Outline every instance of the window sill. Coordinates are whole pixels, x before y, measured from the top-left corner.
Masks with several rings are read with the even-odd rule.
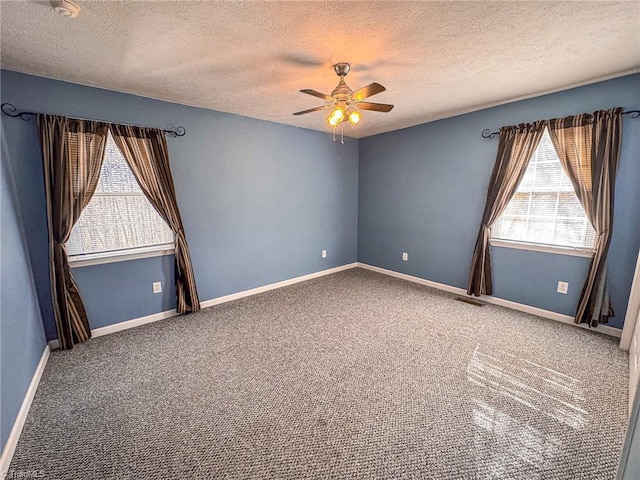
[[[490,245],[496,247],[509,248],[540,252],[564,255],[584,257],[591,258],[594,254],[593,250],[540,244],[529,243],[498,239],[490,239]]]
[[[174,254],[175,250],[173,244],[159,245],[126,250],[122,250],[89,254],[70,256],[68,260],[70,268],[76,268],[102,264],[112,263],[139,259],[169,255]]]

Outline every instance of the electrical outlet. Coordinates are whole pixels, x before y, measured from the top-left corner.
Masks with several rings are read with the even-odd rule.
[[[404,261],[408,261],[408,254],[407,252],[403,252],[402,255],[402,260]]]
[[[154,294],[161,293],[162,291],[162,286],[161,282],[153,282],[153,292]]]
[[[566,294],[568,293],[568,286],[569,286],[568,282],[559,281],[557,287],[557,293]]]
[[[322,250],[321,254],[322,256],[322,258],[326,258],[327,256],[327,250]]]

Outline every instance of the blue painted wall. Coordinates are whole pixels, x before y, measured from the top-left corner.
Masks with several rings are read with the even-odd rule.
[[[498,142],[480,138],[482,129],[620,106],[640,106],[640,75],[634,75],[433,122],[340,145],[327,134],[237,116],[11,72],[2,71],[1,98],[23,109],[167,128],[181,124],[187,128],[187,137],[168,140],[174,179],[202,301],[359,260],[366,263],[465,288],[469,264]],[[74,269],[93,329],[174,308],[172,256]],[[493,248],[495,296],[572,315],[589,261],[584,258]],[[47,235],[41,160],[34,121],[5,120],[7,148],[12,165],[42,315],[48,338],[55,338],[49,287]],[[633,259],[640,246],[640,161],[640,121],[625,117],[622,158],[617,188],[614,232],[610,255],[611,288],[617,315],[610,324],[621,327],[633,272]],[[557,280],[570,281],[569,296],[554,293]],[[150,288],[153,281],[163,281],[164,293],[155,296]],[[410,262],[401,262],[402,251],[410,252]],[[327,260],[319,257],[323,247],[330,251]]]
[[[45,348],[46,341],[23,229],[15,194],[15,189],[3,132],[0,159],[0,405],[0,451],[3,450],[36,368]]]
[[[98,328],[164,311],[175,309],[174,255],[156,257],[76,268],[72,270],[81,291],[92,329]],[[162,294],[152,294],[152,285],[154,281],[162,281]],[[121,277],[123,281],[113,281]]]
[[[616,79],[496,107],[367,138],[360,140],[358,259],[362,262],[466,289],[470,262],[484,206],[489,179],[497,151],[497,140],[483,139],[480,134],[485,127],[496,131],[500,126],[564,116],[619,106],[640,109],[640,74]],[[570,315],[574,315],[589,260],[585,258],[493,247],[492,251],[494,271],[494,296]],[[609,257],[610,286],[616,314],[609,325],[622,327],[633,274],[634,263],[640,244],[640,120],[625,116],[621,161],[615,198],[614,229]],[[570,282],[568,295],[556,294],[557,280]],[[409,252],[409,263],[401,260],[401,252]]]
[[[11,102],[20,109],[164,128],[181,125],[187,129],[186,137],[168,140],[171,165],[201,301],[357,261],[358,141],[346,140],[344,145],[332,142],[329,134],[43,78],[3,71],[0,92],[2,102]],[[163,257],[73,269],[93,328],[104,326],[174,308],[173,287],[173,258]],[[55,337],[49,286],[47,234],[41,159],[34,120],[27,122],[7,119],[5,123],[7,145],[12,162],[43,317],[49,339]],[[164,294],[153,295],[153,281],[163,281]],[[321,259],[321,249],[328,249],[328,258]]]

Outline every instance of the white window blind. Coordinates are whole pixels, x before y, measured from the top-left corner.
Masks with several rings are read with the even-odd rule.
[[[526,172],[514,196],[505,211],[492,228],[492,238],[522,242],[592,250],[595,239],[595,234],[574,191],[573,187],[561,164],[547,130],[545,130],[543,137],[527,168]]]
[[[66,245],[68,255],[71,256],[122,251],[157,246],[165,248],[173,248],[174,234],[147,199],[136,180],[126,161],[109,133],[105,150],[105,155],[96,192],[73,229],[69,240]]]

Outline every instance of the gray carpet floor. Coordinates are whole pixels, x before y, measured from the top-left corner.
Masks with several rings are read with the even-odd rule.
[[[492,305],[479,307],[456,301],[450,294],[360,269],[354,269],[96,339],[69,351],[52,353],[27,420],[11,466],[13,472],[36,472],[46,479],[525,479],[613,479],[624,437],[627,418],[627,358],[613,338]]]

